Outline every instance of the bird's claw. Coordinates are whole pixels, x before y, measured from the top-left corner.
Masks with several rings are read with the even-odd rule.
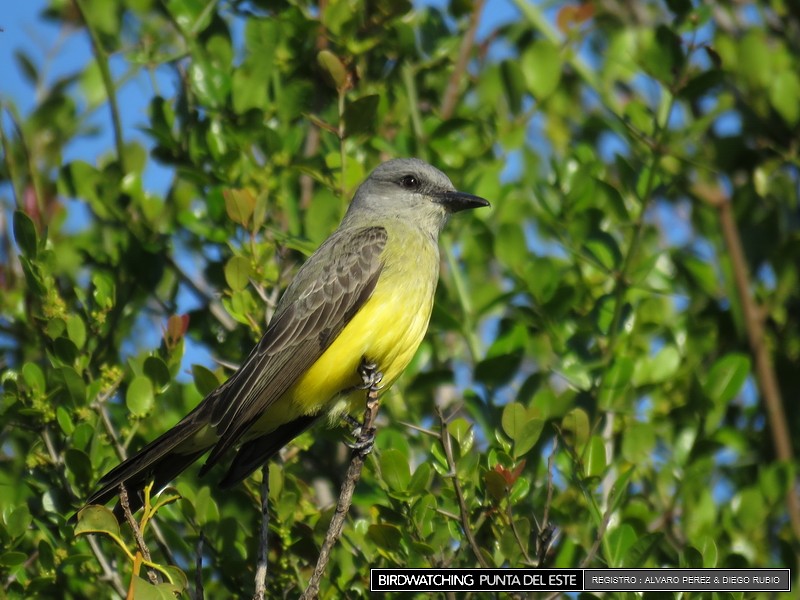
[[[357,388],[360,389],[374,391],[380,390],[383,386],[379,385],[383,377],[383,373],[378,370],[378,364],[370,362],[363,358],[358,370],[358,371],[363,383]]]
[[[359,432],[354,443],[345,443],[348,447],[364,456],[368,455],[373,450],[375,439],[375,428],[363,432],[359,426]]]

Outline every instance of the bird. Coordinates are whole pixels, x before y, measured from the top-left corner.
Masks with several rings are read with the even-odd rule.
[[[303,264],[279,300],[265,332],[237,371],[208,395],[177,424],[104,475],[85,504],[106,504],[118,494],[123,483],[128,494],[131,513],[143,506],[142,490],[152,481],[154,491],[159,491],[207,452],[201,476],[233,450],[237,450],[219,486],[224,489],[241,482],[299,434],[321,419],[333,424],[364,406],[364,387],[381,381],[381,393],[390,387],[409,364],[427,332],[439,275],[439,235],[451,214],[490,205],[484,198],[457,191],[446,174],[431,165],[415,158],[392,159],[377,166],[357,190],[339,226]]]

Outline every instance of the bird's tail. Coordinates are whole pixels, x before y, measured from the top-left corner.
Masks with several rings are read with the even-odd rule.
[[[182,450],[181,445],[200,432],[206,424],[191,413],[174,427],[147,445],[133,456],[124,461],[101,478],[98,484],[100,488],[88,498],[87,504],[105,504],[119,493],[119,485],[124,483],[128,496],[131,512],[135,513],[144,503],[143,489],[152,479],[154,493],[160,490],[201,456],[212,446],[213,442],[207,446],[198,448],[194,443],[190,449]],[[114,510],[118,519],[124,515],[118,503]]]

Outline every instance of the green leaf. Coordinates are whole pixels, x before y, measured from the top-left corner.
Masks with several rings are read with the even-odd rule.
[[[180,591],[178,587],[171,583],[161,583],[154,585],[148,581],[139,576],[132,577],[133,597],[137,600],[173,600]]]
[[[169,369],[164,361],[159,356],[150,356],[145,359],[143,366],[143,372],[151,381],[155,389],[161,392],[170,384],[171,380]]]
[[[152,409],[154,402],[154,395],[152,383],[146,376],[141,375],[133,378],[128,387],[126,394],[126,404],[131,413],[136,416],[140,417],[145,415]]]
[[[321,50],[317,56],[317,62],[329,83],[335,89],[340,90],[344,88],[347,81],[347,73],[343,64],[339,58],[329,50]]]
[[[379,547],[385,550],[392,551],[400,549],[400,544],[402,537],[401,531],[396,526],[385,524],[373,524],[368,527],[367,537]]]
[[[645,358],[637,362],[634,368],[633,383],[637,386],[661,383],[670,379],[677,371],[680,365],[681,359],[680,353],[676,347],[670,344],[665,346],[654,356]]]
[[[214,108],[221,108],[227,100],[231,86],[231,75],[209,59],[202,56],[195,55],[195,59],[190,65],[188,71],[188,79],[194,91],[203,105]]]
[[[196,388],[201,395],[205,397],[216,389],[220,385],[220,381],[214,373],[205,367],[198,364],[193,364],[191,367],[192,374]]]
[[[725,404],[734,398],[741,388],[750,373],[751,363],[747,355],[735,353],[730,353],[716,361],[709,371],[703,385],[704,392],[712,401],[718,404]]]
[[[411,479],[411,475],[407,455],[396,449],[390,448],[381,453],[380,461],[382,477],[392,491],[399,492],[405,492],[408,488]]]
[[[524,406],[516,402],[511,402],[505,406],[502,413],[501,422],[504,431],[512,441],[517,439],[518,436],[521,435],[523,427],[528,421],[528,416],[527,411]]]
[[[474,441],[474,429],[473,425],[463,418],[458,418],[448,422],[447,429],[451,436],[455,438],[458,443],[461,456],[466,455],[472,448]]]
[[[620,408],[626,404],[626,391],[632,388],[631,381],[633,375],[634,367],[633,360],[627,356],[615,356],[603,380],[603,386],[600,391],[599,396],[600,407],[606,410]]]
[[[91,460],[85,452],[75,448],[68,448],[65,453],[65,464],[69,472],[74,476],[75,480],[80,482],[91,481],[93,472]]]
[[[63,433],[68,436],[72,434],[75,428],[74,424],[71,419],[70,412],[64,405],[61,405],[56,408],[56,419]]]
[[[664,534],[660,532],[655,532],[651,533],[646,533],[637,538],[635,542],[629,547],[622,561],[622,567],[631,568],[641,568],[646,566],[646,562],[650,556],[658,547],[664,538]]]
[[[505,60],[500,63],[500,73],[503,83],[503,87],[510,109],[513,114],[518,114],[522,107],[522,100],[526,90],[526,80],[518,61],[514,60]]]
[[[436,497],[432,494],[428,493],[419,498],[414,504],[411,513],[415,524],[424,538],[432,534],[437,527],[437,522],[438,518]]]
[[[547,40],[539,39],[524,51],[520,59],[523,73],[527,82],[528,88],[532,95],[539,100],[545,98],[555,91],[561,78],[562,63],[559,48]]]
[[[514,440],[513,451],[514,458],[519,458],[528,452],[538,441],[544,426],[544,420],[536,418],[531,418],[523,425],[522,429]]]
[[[68,366],[74,365],[78,356],[78,350],[76,345],[71,339],[62,336],[54,340],[53,344],[55,356],[63,365]]]
[[[20,71],[28,83],[32,84],[33,86],[37,86],[39,79],[39,73],[31,57],[25,52],[22,50],[18,49],[14,51],[14,57]]]
[[[431,483],[432,471],[432,467],[429,462],[423,462],[417,467],[412,476],[407,487],[407,493],[414,495],[419,494],[426,490],[428,490]]]
[[[26,504],[12,510],[4,519],[6,532],[11,539],[17,538],[25,533],[32,524],[32,516]]]
[[[56,369],[74,406],[84,406],[86,399],[86,386],[84,381],[76,371],[72,367],[67,366]]]
[[[504,223],[500,225],[498,233],[495,237],[495,254],[500,261],[516,271],[522,271],[531,258],[521,223]]]
[[[248,189],[226,189],[222,191],[224,199],[226,211],[229,218],[234,222],[246,228],[255,209],[256,198],[252,191]]]
[[[21,565],[27,561],[28,557],[25,553],[15,551],[8,551],[0,554],[0,565],[8,567],[15,567]]]
[[[630,462],[636,464],[642,463],[650,459],[651,455],[656,443],[655,431],[653,427],[650,423],[634,421],[628,423],[623,435],[622,452],[623,457]]]
[[[92,276],[92,280],[93,288],[92,292],[94,300],[101,309],[109,309],[114,305],[115,299],[115,284],[113,279],[108,273],[101,271],[96,271]]]
[[[614,237],[604,231],[598,230],[591,234],[584,244],[583,249],[585,254],[592,258],[597,264],[609,272],[615,271],[620,265],[622,258],[621,252]]]
[[[604,540],[605,545],[609,562],[609,567],[616,568],[623,566],[625,557],[630,548],[633,546],[637,539],[636,533],[632,526],[626,523],[624,523],[614,529],[606,533]]]
[[[35,259],[37,254],[38,245],[36,229],[32,219],[25,213],[20,210],[15,210],[13,216],[13,228],[14,238],[19,248],[22,255],[30,259]]]
[[[570,443],[576,448],[581,448],[588,441],[590,433],[589,419],[585,411],[580,408],[575,408],[565,415],[562,420],[561,427],[562,432]]]
[[[487,491],[495,503],[499,503],[506,498],[508,485],[504,477],[498,472],[494,470],[490,470],[483,473],[483,478]]]
[[[380,96],[376,94],[372,94],[360,98],[351,103],[347,103],[344,113],[345,131],[346,137],[351,137],[359,135],[372,133],[376,129],[378,117],[377,113]]]
[[[251,274],[251,268],[250,261],[244,257],[239,255],[235,255],[229,259],[224,268],[225,278],[228,285],[234,292],[242,291],[248,285]]]
[[[600,477],[604,474],[607,465],[605,445],[602,437],[596,435],[592,435],[584,456],[584,463],[587,477]]]
[[[107,533],[119,537],[120,531],[118,522],[112,511],[102,506],[96,505],[91,505],[82,509],[78,514],[78,521],[75,527],[75,535],[86,533]]]
[[[784,70],[771,79],[769,91],[770,101],[774,108],[779,113],[786,123],[793,127],[797,124],[800,119],[800,78],[794,70]]]
[[[22,366],[22,373],[23,379],[27,386],[37,395],[44,395],[46,388],[45,378],[42,370],[36,363],[28,362]]]
[[[75,344],[77,348],[82,348],[86,340],[86,327],[81,317],[74,314],[66,316],[66,328],[69,339]]]

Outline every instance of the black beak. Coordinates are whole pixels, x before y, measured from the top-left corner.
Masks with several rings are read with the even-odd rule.
[[[490,206],[489,202],[481,197],[457,191],[445,191],[438,195],[437,202],[443,205],[449,213],[453,213],[469,209]]]

